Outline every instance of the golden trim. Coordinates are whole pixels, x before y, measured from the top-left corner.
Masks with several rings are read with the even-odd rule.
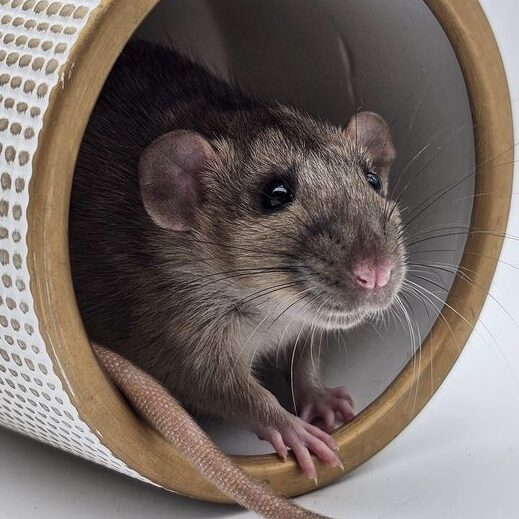
[[[86,123],[107,75],[124,44],[158,0],[104,0],[89,19],[63,70],[64,84],[52,92],[34,163],[34,175],[30,185],[29,222],[29,266],[32,290],[43,336],[56,370],[72,401],[83,419],[115,455],[130,467],[159,485],[193,497],[219,502],[227,500],[193,470],[170,445],[137,418],[98,366],[84,332],[74,296],[69,266],[67,227],[71,183],[77,154]],[[424,0],[443,27],[456,53],[466,81],[475,127],[476,161],[479,166],[475,190],[489,195],[474,198],[472,228],[506,231],[512,190],[513,162],[513,140],[512,119],[507,82],[498,47],[484,13],[477,0]],[[422,347],[420,362],[408,365],[385,392],[351,424],[334,434],[340,446],[340,455],[348,472],[374,455],[406,427],[427,402],[451,369],[471,331],[471,326],[446,307],[443,312],[446,321],[438,320]],[[458,280],[453,285],[447,303],[454,308],[461,307],[472,324],[476,322],[494,273],[503,238],[485,233],[469,235],[461,265],[477,272],[477,286]],[[296,495],[315,489],[314,485],[301,476],[292,459],[283,464],[273,455],[235,457],[237,461],[254,477],[269,481],[276,490],[287,495]],[[338,477],[337,470],[319,467],[319,486],[325,485]],[[482,255],[467,254],[468,250]]]

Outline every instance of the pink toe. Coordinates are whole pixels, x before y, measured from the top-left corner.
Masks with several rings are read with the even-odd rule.
[[[288,449],[285,444],[281,435],[279,432],[275,431],[272,435],[270,442],[274,448],[277,454],[284,460],[288,457]]]
[[[337,398],[341,398],[347,400],[349,404],[353,407],[354,405],[353,399],[352,399],[347,390],[343,387],[337,387],[330,390],[330,394],[333,396]]]
[[[307,440],[307,444],[311,451],[323,462],[334,467],[340,466],[341,462],[340,460],[333,450],[328,447],[324,442],[315,437],[309,437]]]
[[[315,466],[308,449],[300,443],[298,443],[294,445],[293,444],[292,449],[297,461],[303,472],[310,480],[315,480],[317,476]]]
[[[306,430],[314,436],[318,438],[326,444],[329,448],[333,450],[337,450],[338,448],[337,444],[333,437],[326,432],[319,428],[308,423],[305,427]]]
[[[350,406],[350,405],[343,401],[339,401],[338,403],[337,401],[337,408],[339,413],[344,421],[344,422],[348,422],[352,420],[354,418],[354,414]]]
[[[324,424],[326,432],[330,432],[334,429],[335,425],[335,413],[332,409],[328,408],[324,408],[321,413],[320,413],[323,419]]]

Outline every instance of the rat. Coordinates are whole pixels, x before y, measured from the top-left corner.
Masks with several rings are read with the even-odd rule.
[[[345,388],[326,388],[321,382],[316,336],[329,329],[348,329],[388,309],[396,298],[406,275],[406,254],[399,208],[388,196],[388,179],[396,153],[387,122],[373,112],[357,112],[342,129],[288,106],[260,100],[219,78],[171,48],[138,40],[127,45],[108,78],[85,131],[73,181],[69,224],[71,268],[79,308],[89,337],[102,364],[144,416],[149,416],[150,397],[138,399],[113,367],[133,371],[143,392],[156,382],[192,413],[216,416],[250,427],[262,439],[267,440],[284,460],[290,448],[306,477],[316,480],[315,455],[322,463],[341,468],[331,430],[354,417],[353,401]],[[294,414],[284,408],[259,379],[262,360],[273,357],[287,369],[293,394]],[[217,473],[206,474],[220,488],[230,491]],[[246,492],[242,504],[254,508]],[[297,517],[289,512],[272,517]],[[182,408],[172,404],[173,415]]]

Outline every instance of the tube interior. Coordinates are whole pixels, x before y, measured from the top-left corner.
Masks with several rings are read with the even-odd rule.
[[[464,80],[454,53],[441,27],[424,3],[404,0],[322,0],[317,3],[312,0],[163,0],[152,12],[138,31],[137,36],[160,41],[168,41],[224,78],[237,80],[243,88],[261,97],[287,102],[338,125],[344,125],[357,108],[381,113],[391,126],[398,157],[392,172],[391,182],[395,197],[400,197],[405,216],[409,219],[408,240],[415,243],[410,249],[412,291],[420,290],[421,296],[405,292],[406,314],[398,307],[382,322],[370,323],[348,332],[330,335],[323,348],[324,384],[330,386],[346,385],[354,398],[358,412],[375,400],[394,379],[412,357],[436,319],[446,297],[461,257],[470,220],[474,187],[474,148],[472,119]],[[272,451],[266,443],[259,442],[253,434],[212,419],[204,423],[217,442],[229,453],[252,454]]]

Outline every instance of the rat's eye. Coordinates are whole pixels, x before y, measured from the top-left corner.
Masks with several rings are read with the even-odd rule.
[[[370,172],[366,174],[366,178],[371,187],[378,193],[381,193],[383,186],[382,182],[379,176],[374,173]]]
[[[268,183],[262,191],[262,202],[263,209],[270,212],[280,210],[293,201],[293,194],[291,189],[286,182],[280,179],[275,179]]]

